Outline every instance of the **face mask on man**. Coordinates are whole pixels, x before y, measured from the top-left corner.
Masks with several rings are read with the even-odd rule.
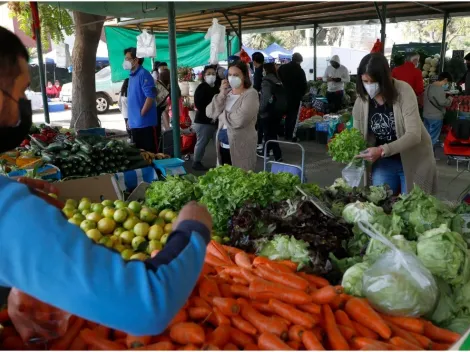
[[[241,86],[242,82],[241,78],[240,78],[236,76],[229,76],[228,79],[230,85],[233,89],[237,89]]]
[[[211,86],[214,86],[216,80],[216,76],[214,75],[205,75],[204,80],[205,78],[205,82]]]
[[[336,69],[340,67],[340,64],[334,61],[330,61],[331,66]]]
[[[380,91],[379,84],[377,83],[365,83],[363,82],[364,89],[366,90],[371,99],[374,99]]]
[[[132,68],[132,63],[130,61],[126,60],[124,60],[123,65],[123,69],[126,70],[131,70]]]
[[[443,85],[442,86],[442,87],[444,90],[448,90],[449,86],[449,84],[447,83]]]
[[[20,98],[18,101],[9,94],[3,91],[4,99],[10,99],[15,102],[18,106],[19,116],[19,121],[17,126],[11,127],[0,127],[0,153],[12,150],[20,145],[22,141],[26,138],[29,133],[30,129],[32,125],[32,113],[31,102],[24,98]]]

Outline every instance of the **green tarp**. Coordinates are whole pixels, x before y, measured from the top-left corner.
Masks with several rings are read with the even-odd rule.
[[[123,51],[127,48],[136,46],[136,39],[140,32],[138,31],[119,27],[105,26],[105,32],[108,49],[109,60],[111,68],[112,82],[122,81],[129,76],[129,72],[122,68],[124,57]],[[208,64],[210,53],[210,41],[204,39],[205,33],[180,33],[176,35],[177,53],[177,60],[178,66],[184,66],[195,67]],[[168,33],[164,32],[154,33],[155,37],[157,55],[155,61],[166,62],[170,64],[168,37]],[[239,42],[237,36],[231,40],[232,53],[238,52]],[[145,58],[143,66],[151,72],[152,63],[150,58]],[[227,60],[228,54],[219,54],[219,61]]]

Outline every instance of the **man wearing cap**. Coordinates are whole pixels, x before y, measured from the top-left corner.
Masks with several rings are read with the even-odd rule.
[[[299,53],[294,53],[291,62],[281,66],[278,71],[278,74],[285,89],[286,93],[288,108],[285,123],[285,140],[292,140],[301,101],[307,90],[307,82],[305,73],[301,66],[303,59],[302,55]]]
[[[330,60],[330,64],[327,68],[323,77],[323,81],[327,82],[327,97],[330,112],[335,113],[341,110],[342,105],[342,101],[344,94],[344,83],[350,82],[350,78],[348,70],[345,66],[340,64],[340,59],[338,55],[333,55]]]

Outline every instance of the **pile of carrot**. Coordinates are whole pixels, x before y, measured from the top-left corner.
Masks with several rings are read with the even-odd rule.
[[[402,350],[446,350],[461,337],[457,334],[435,326],[430,322],[420,318],[386,316],[374,310],[365,299],[353,297],[343,293],[342,286],[333,286],[324,278],[296,271],[298,265],[289,261],[274,261],[246,253],[236,248],[224,246],[212,241],[209,245],[203,270],[195,288],[187,302],[174,318],[164,333],[157,336],[133,336],[73,317],[64,336],[49,343],[48,349],[57,350],[202,350]],[[0,339],[2,349],[25,349],[24,344],[11,326],[5,326]],[[9,319],[0,313],[0,324]]]

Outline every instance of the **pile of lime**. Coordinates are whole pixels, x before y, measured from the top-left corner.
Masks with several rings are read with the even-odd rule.
[[[105,200],[100,203],[93,203],[87,198],[83,198],[78,202],[71,199],[67,200],[62,211],[71,223],[80,227],[90,239],[109,248],[119,251],[125,260],[145,260],[153,253],[162,249],[166,242],[172,230],[172,226],[178,214],[170,210],[163,210],[159,212],[154,209],[143,206],[138,201],[127,202],[119,200],[115,201]]]

